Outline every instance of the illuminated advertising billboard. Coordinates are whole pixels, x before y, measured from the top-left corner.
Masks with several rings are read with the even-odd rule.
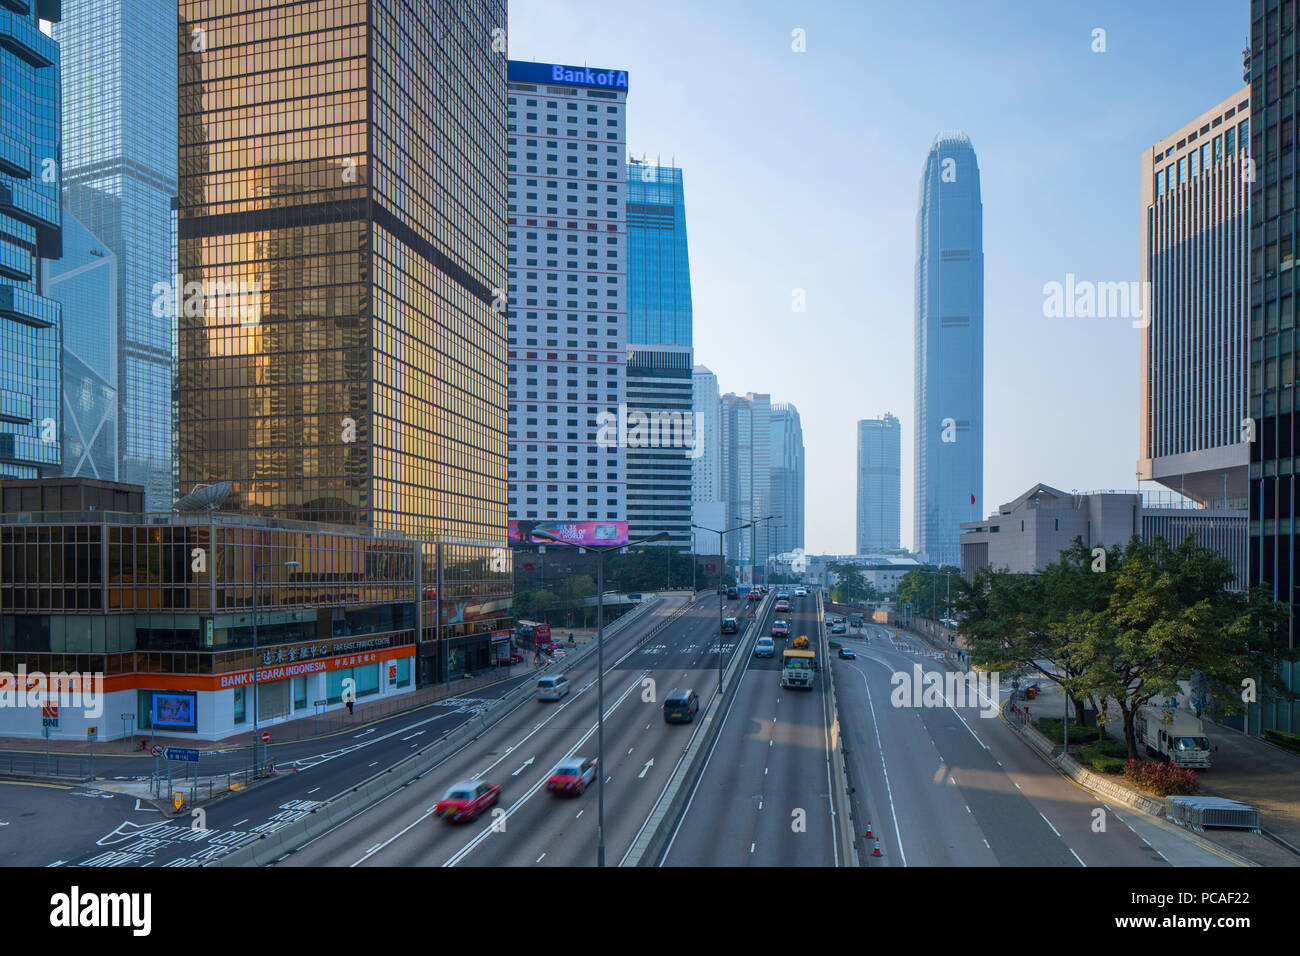
[[[522,521],[510,520],[508,524],[508,540],[511,545],[551,545],[564,544],[578,546],[625,546],[628,541],[628,523],[624,521]],[[535,535],[540,530],[561,540],[557,541]]]
[[[156,728],[196,729],[196,696],[192,693],[152,693],[151,698],[151,725]]]

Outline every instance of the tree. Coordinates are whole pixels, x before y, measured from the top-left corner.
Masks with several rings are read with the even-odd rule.
[[[937,567],[926,565],[907,572],[900,580],[895,592],[897,603],[912,603],[914,616],[934,618],[938,616],[938,611],[945,609],[950,605],[946,603],[951,588],[954,593],[961,579],[960,569],[949,566]],[[955,607],[955,596],[951,606]]]
[[[829,562],[826,568],[835,576],[836,582],[831,588],[832,602],[850,603],[873,600],[876,596],[875,589],[866,579],[862,569],[852,562]]]

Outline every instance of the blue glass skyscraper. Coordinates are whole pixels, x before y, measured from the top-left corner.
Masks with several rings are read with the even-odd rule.
[[[692,347],[692,309],[682,172],[680,168],[632,161],[626,166],[628,191],[627,208],[629,294],[628,344],[669,344]]]
[[[628,480],[626,501],[630,536],[637,537],[668,532],[665,545],[688,551],[691,546],[693,443],[708,438],[716,444],[717,436],[706,436],[697,426],[693,412],[692,311],[682,169],[634,161],[626,165],[627,199],[628,328],[627,403],[628,415],[644,414],[650,423],[668,423],[685,443],[652,438],[649,447],[628,446],[626,454]]]
[[[109,248],[85,228],[72,213],[63,210],[63,258],[45,261],[43,281],[47,294],[60,303],[62,315],[62,421],[63,475],[110,481],[118,481],[117,414],[117,260]]]
[[[173,281],[171,242],[171,202],[177,191],[177,6],[175,0],[64,0],[62,22],[53,30],[62,50],[65,206],[115,254],[117,265],[118,472],[120,480],[144,486],[146,510],[169,510],[173,500],[172,356],[173,342],[172,318],[155,310],[155,283]]]
[[[964,133],[940,134],[931,148],[921,180],[917,224],[915,355],[915,395],[914,548],[934,563],[960,566],[959,525],[982,515],[983,435],[983,302],[982,207],[978,164],[971,142]]]
[[[0,477],[35,478],[59,474],[61,451],[58,421],[60,394],[60,308],[44,294],[38,260],[61,257],[61,151],[59,49],[56,42],[40,30],[40,20],[58,21],[60,14],[59,0],[37,0],[33,3],[0,3]]]

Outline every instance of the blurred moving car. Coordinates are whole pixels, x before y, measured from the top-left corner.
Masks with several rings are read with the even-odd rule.
[[[692,722],[699,708],[698,697],[692,689],[673,689],[665,699],[662,706],[663,718],[666,723],[679,722]]]
[[[728,617],[723,619],[721,626],[721,632],[724,634],[733,634],[738,632],[738,625],[736,619],[733,617]]]
[[[553,793],[567,795],[580,795],[595,778],[597,762],[595,758],[584,758],[575,756],[561,761],[556,765],[547,781],[547,790]]]
[[[782,620],[772,622],[771,637],[787,638],[789,635],[789,627],[787,622]]]
[[[468,822],[499,801],[500,786],[482,781],[468,780],[457,784],[447,790],[443,797],[435,806],[435,816],[454,822]]]
[[[856,659],[856,654],[854,650],[850,648],[842,646],[839,650],[838,656],[842,659]]]
[[[761,657],[772,658],[775,654],[775,643],[771,637],[761,637],[756,641],[753,653],[755,657]]]

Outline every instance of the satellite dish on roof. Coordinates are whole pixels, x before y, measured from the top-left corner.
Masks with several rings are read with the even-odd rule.
[[[174,503],[173,510],[184,512],[215,511],[220,507],[232,490],[232,481],[226,480],[210,485],[200,485]]]

